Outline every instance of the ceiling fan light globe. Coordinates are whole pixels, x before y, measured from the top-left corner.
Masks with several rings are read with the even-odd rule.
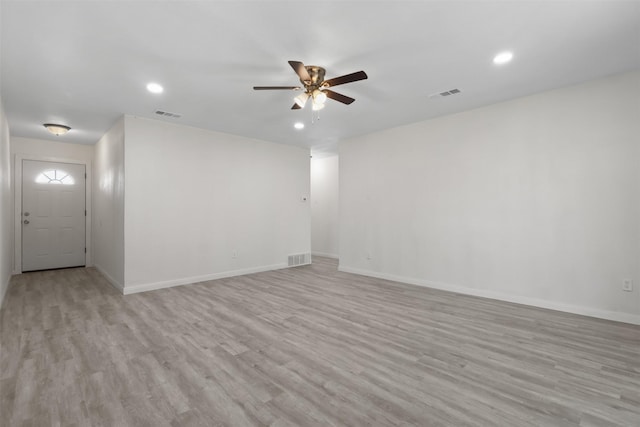
[[[312,106],[312,110],[314,111],[318,111],[324,108],[326,106],[322,103],[315,102],[315,98]]]
[[[299,106],[302,108],[304,108],[309,97],[309,94],[305,92],[306,93],[302,93],[294,98],[294,102]]]
[[[317,89],[313,91],[314,105],[317,104],[324,104],[326,101],[327,97],[326,93],[325,93],[318,89]]]

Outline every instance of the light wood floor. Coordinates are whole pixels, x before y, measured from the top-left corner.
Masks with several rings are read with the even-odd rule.
[[[314,259],[314,265],[221,280],[126,296],[119,295],[94,269],[74,269],[24,274],[13,278],[1,314],[0,417],[1,426],[198,426],[346,426],[350,425],[489,426],[640,426],[640,327],[460,295],[337,272],[335,260]]]

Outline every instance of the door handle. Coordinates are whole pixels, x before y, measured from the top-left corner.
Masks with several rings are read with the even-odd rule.
[[[30,223],[29,220],[25,220],[22,222],[26,225]]]

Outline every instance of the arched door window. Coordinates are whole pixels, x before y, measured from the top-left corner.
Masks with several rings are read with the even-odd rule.
[[[63,170],[49,170],[41,173],[36,177],[36,183],[50,184],[54,184],[71,185],[75,184],[73,177]]]

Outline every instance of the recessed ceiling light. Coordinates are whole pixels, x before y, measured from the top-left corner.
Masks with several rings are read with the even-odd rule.
[[[306,126],[303,123],[299,122],[298,122],[294,124],[294,127],[297,129],[302,129]]]
[[[146,87],[149,92],[153,93],[158,94],[163,92],[163,88],[160,84],[154,83],[148,83]]]
[[[494,64],[499,65],[505,64],[511,61],[513,57],[513,53],[508,51],[506,51],[498,54],[494,57],[493,62]]]

